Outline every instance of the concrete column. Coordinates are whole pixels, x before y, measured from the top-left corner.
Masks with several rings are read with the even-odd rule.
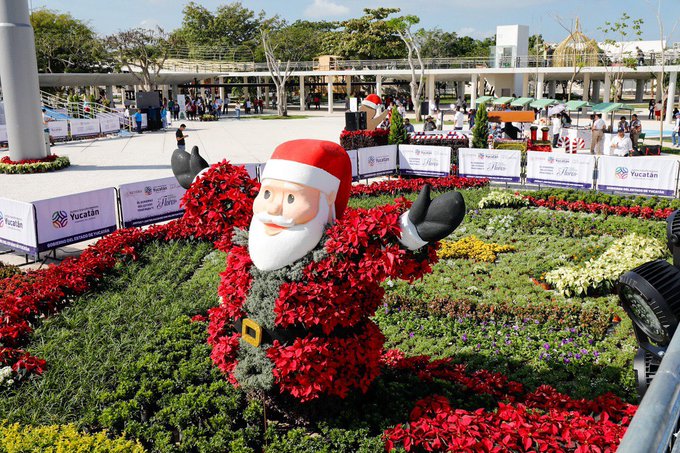
[[[529,95],[529,75],[530,74],[526,73],[522,75],[522,88],[521,97],[528,97]]]
[[[471,90],[470,107],[474,109],[475,107],[476,109],[477,89],[478,91],[479,78],[477,74],[473,74],[472,76],[471,83]]]
[[[378,96],[382,98],[382,76],[378,75],[376,77],[376,93]]]
[[[674,108],[675,102],[675,97],[677,76],[677,72],[671,72],[670,74],[668,90],[667,99],[666,113],[665,117],[667,123],[673,123],[672,113]]]
[[[300,102],[300,110],[305,112],[306,108],[305,99],[306,95],[304,81],[304,76],[300,76],[299,79]]]
[[[592,98],[593,102],[598,103],[599,103],[601,98],[600,97],[600,81],[598,80],[593,80],[593,94]]]
[[[554,80],[552,80],[548,82],[548,98],[553,99],[555,98],[556,85],[556,81]]]
[[[545,79],[545,74],[541,72],[538,75],[536,85],[536,91],[535,95],[536,99],[543,99],[543,94]]]
[[[428,99],[430,102],[434,102],[435,96],[435,84],[436,80],[434,75],[431,75],[427,76],[427,89]]]
[[[635,102],[639,102],[637,103],[643,102],[644,98],[644,90],[646,81],[643,79],[636,79],[636,87],[635,98]]]
[[[248,87],[244,86],[242,90],[241,89],[243,97],[245,98],[247,96],[248,98],[250,94],[249,89]],[[246,84],[248,83],[248,77],[243,77],[243,83]]]
[[[4,105],[10,155],[10,160],[39,159],[46,157],[50,152],[45,143],[44,126],[42,122],[34,33],[29,18],[28,0],[0,1],[0,77],[4,99]]]
[[[328,113],[333,113],[333,84],[332,79],[330,76],[327,85],[328,105]]]
[[[106,88],[106,97],[111,103],[113,106],[113,86],[109,85],[107,85]]]
[[[226,87],[220,87],[219,90],[219,95],[221,99],[225,102],[226,102],[227,96],[228,95]],[[223,78],[218,78],[218,82],[221,83],[225,83],[227,79]],[[176,98],[177,93],[174,89],[174,85],[172,90],[173,96],[174,97]]]
[[[162,93],[162,98],[167,99],[168,99],[169,93],[169,86],[167,85],[162,85],[161,91]]]
[[[352,88],[352,77],[351,75],[347,75],[345,76],[346,88],[346,94],[348,98],[351,96]]]
[[[260,86],[259,85],[256,88],[256,95],[258,99],[262,97],[262,90]],[[257,77],[256,78],[256,83],[258,83],[259,84],[261,82],[261,78],[259,76]]]
[[[584,74],[583,83],[583,95],[582,99],[585,101],[590,101],[590,87],[591,77],[590,73],[586,73]]]
[[[605,76],[604,86],[603,101],[604,102],[610,102],[611,96],[611,79],[607,73]]]

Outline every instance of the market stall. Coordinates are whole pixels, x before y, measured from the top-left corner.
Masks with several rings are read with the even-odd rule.
[[[501,97],[497,98],[492,101],[492,105],[501,107],[507,105],[508,105],[516,98],[508,96],[504,96],[506,97]]]
[[[612,154],[611,149],[611,140],[617,135],[617,131],[614,125],[614,120],[618,111],[628,112],[629,120],[630,121],[634,108],[626,104],[615,102],[610,102],[604,103],[597,104],[592,107],[594,113],[600,113],[609,115],[609,129],[604,133],[603,142],[603,154],[610,155]],[[626,131],[626,137],[629,137],[629,133]]]
[[[534,98],[528,97],[522,97],[517,99],[516,99],[510,103],[510,107],[518,109],[522,109],[523,110],[528,108],[526,107],[533,102],[534,102]]]
[[[494,99],[494,97],[492,96],[481,96],[477,98],[475,102],[476,105],[485,104],[490,104]]]
[[[592,139],[592,133],[590,125],[583,126],[579,126],[579,122],[580,118],[577,118],[577,122],[561,129],[559,141],[557,146],[565,148],[567,153],[576,153],[580,150],[585,149],[589,149]],[[578,111],[586,107],[590,107],[592,105],[586,101],[576,100],[565,103],[565,111],[568,112]]]

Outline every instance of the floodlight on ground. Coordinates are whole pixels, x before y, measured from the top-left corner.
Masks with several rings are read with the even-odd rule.
[[[667,231],[668,247],[674,258],[674,266],[665,260],[658,260],[646,263],[622,275],[619,280],[617,290],[622,306],[632,321],[634,331],[640,347],[636,356],[634,367],[638,377],[638,392],[643,395],[654,376],[670,342],[680,323],[680,219],[679,210],[672,213],[667,220]]]

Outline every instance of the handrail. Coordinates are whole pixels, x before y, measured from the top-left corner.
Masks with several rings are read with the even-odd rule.
[[[534,67],[538,68],[555,67],[553,56],[533,55],[523,55],[514,57],[497,57],[492,56],[449,58],[431,58],[422,60],[426,69],[442,69],[509,68],[521,68]],[[164,70],[191,72],[269,72],[266,63],[256,62],[233,61],[222,58],[215,59],[207,58],[200,59],[184,57],[166,59]],[[320,67],[318,61],[303,61],[291,63],[293,71],[339,70],[406,70],[411,69],[407,59],[383,59],[381,60],[337,60],[331,68]],[[577,59],[585,61],[595,57],[600,66],[624,65],[627,59],[634,58],[638,67],[654,66],[660,63],[661,53],[646,53],[644,58],[638,59],[634,54],[624,54],[623,58],[615,57],[610,57],[603,53],[593,54],[579,54]],[[680,49],[666,50],[666,64],[678,64],[680,60]]]
[[[110,116],[116,116],[122,123],[124,128],[131,130],[132,126],[132,119],[121,114],[121,112],[99,103],[95,103],[87,101],[81,101],[73,102],[53,94],[45,92],[41,90],[41,99],[42,105],[55,111],[55,113],[60,113],[59,110],[65,110],[65,115],[69,118],[95,118],[99,115]]]
[[[676,442],[680,417],[680,334],[675,334],[672,339],[657,371],[640,405],[627,430],[617,451],[620,453],[667,452],[672,448],[673,452],[680,451],[680,442]]]

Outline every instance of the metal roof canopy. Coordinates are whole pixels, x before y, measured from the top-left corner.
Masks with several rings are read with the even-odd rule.
[[[475,103],[478,104],[482,104],[482,103],[486,104],[489,103],[494,99],[493,96],[482,96],[477,98]]]
[[[589,102],[580,100],[573,100],[566,103],[565,107],[567,111],[573,111],[578,110],[584,107],[591,107],[591,105]]]
[[[510,105],[516,107],[523,107],[533,102],[535,98],[527,97],[521,97],[511,102]]]
[[[553,99],[549,99],[543,98],[545,99],[538,99],[534,101],[530,104],[530,107],[535,108],[541,108],[545,107],[559,103],[557,100]]]
[[[607,102],[594,105],[592,108],[594,112],[605,113],[610,113],[617,110],[624,110],[633,111],[634,108],[622,103],[617,103]]]
[[[492,101],[493,105],[503,105],[508,104],[514,100],[516,98],[507,96],[505,97],[500,97]]]

